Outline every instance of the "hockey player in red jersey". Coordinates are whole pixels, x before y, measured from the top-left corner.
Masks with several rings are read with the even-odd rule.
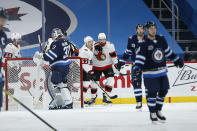
[[[114,85],[114,72],[112,66],[113,66],[116,68],[118,68],[118,61],[114,45],[111,42],[107,41],[106,42],[106,37],[105,33],[100,33],[98,36],[98,43],[97,41],[94,45],[94,51],[92,60],[93,62],[93,70],[89,71],[89,73],[94,80],[95,82],[92,83],[92,87],[97,87],[100,79],[103,73],[106,78],[107,82],[105,83],[105,87],[104,87],[106,92],[111,93]],[[109,104],[112,103],[109,98],[108,99],[105,93],[103,93],[103,103]],[[93,104],[95,101],[95,99],[93,98],[91,98]]]

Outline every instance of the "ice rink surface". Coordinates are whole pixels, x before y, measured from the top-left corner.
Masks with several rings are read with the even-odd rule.
[[[56,110],[52,111],[36,110],[35,112],[43,118],[49,123],[60,131],[197,131],[197,103],[181,103],[177,104],[164,104],[163,112],[167,118],[166,123],[162,124],[162,123],[155,125],[151,123],[149,117],[149,113],[146,105],[144,104],[141,112],[135,110],[135,104],[127,105],[120,105],[104,106],[102,105],[90,107],[82,109],[64,110]],[[52,130],[45,125],[30,113],[25,111],[10,111],[6,112],[0,112],[0,131],[50,131]]]

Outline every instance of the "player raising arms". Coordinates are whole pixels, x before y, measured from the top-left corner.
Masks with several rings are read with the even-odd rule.
[[[104,33],[100,33],[98,36],[98,43],[97,41],[94,45],[94,51],[92,60],[93,62],[93,70],[89,71],[89,73],[96,82],[99,83],[100,77],[101,79],[102,73],[103,73],[107,80],[106,84],[105,85],[105,91],[109,93],[111,93],[112,89],[114,85],[114,72],[112,66],[113,65],[116,67],[114,68],[118,68],[118,61],[114,45],[111,42],[107,41],[106,40],[106,36]],[[105,94],[104,92],[103,94],[103,103],[109,104],[113,102],[109,100]],[[92,86],[93,88],[97,88],[98,85],[94,82],[93,81]],[[95,102],[94,100],[93,102]]]
[[[2,59],[3,49],[5,48],[7,41],[7,36],[3,30],[3,26],[5,25],[6,21],[8,18],[8,14],[6,10],[4,8],[0,7],[0,112],[1,110],[3,100],[2,89],[3,91],[4,83],[3,76],[1,72]]]
[[[72,97],[67,85],[67,75],[69,72],[69,66],[71,63],[71,62],[68,58],[74,51],[73,49],[65,38],[65,37],[61,29],[57,28],[56,28],[52,30],[52,37],[54,41],[55,42],[52,42],[49,50],[44,54],[37,52],[35,53],[34,58],[35,59],[42,59],[46,61],[49,61],[51,68],[52,73],[51,80],[52,88],[54,89],[48,89],[50,94],[52,98],[53,99],[49,105],[49,109],[69,109],[73,108],[73,104]]]
[[[153,22],[147,22],[145,27],[148,35],[146,39],[145,38],[145,43],[142,43],[139,48],[139,50],[136,55],[135,64],[134,68],[133,66],[133,71],[136,76],[140,76],[143,70],[144,85],[147,90],[148,88],[147,103],[150,113],[150,118],[153,123],[157,123],[158,119],[164,122],[167,118],[162,114],[162,110],[164,99],[168,92],[169,87],[169,83],[167,75],[166,61],[166,57],[167,58],[173,61],[174,61],[175,66],[182,68],[184,64],[182,59],[175,55],[170,48],[167,43],[164,37],[156,34],[157,28],[155,23]]]
[[[91,69],[92,71],[92,61],[94,46],[93,48],[94,44],[94,41],[92,37],[88,36],[87,35],[84,39],[84,43],[85,43],[81,49],[79,51],[79,57],[83,58],[84,63],[83,66],[83,84],[84,100],[84,104],[89,104],[89,105],[95,102],[96,96],[97,98],[96,91],[97,93],[97,88],[92,87],[91,90],[91,98],[93,98],[89,101],[85,101],[86,95],[88,89],[91,84],[91,79],[88,73]]]
[[[137,48],[141,45],[140,44],[144,42],[144,26],[142,24],[138,24],[136,27],[136,33],[137,35],[130,36],[128,39],[127,49],[125,51],[121,59],[123,59],[125,61],[131,57],[131,60],[134,66],[135,62],[134,64],[135,61],[136,53]],[[132,84],[134,88],[134,92],[137,104],[136,109],[141,109],[142,107],[142,92],[141,83],[142,81],[141,76],[136,76],[132,74]]]

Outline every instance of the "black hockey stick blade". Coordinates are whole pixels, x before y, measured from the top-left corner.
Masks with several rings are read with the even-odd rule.
[[[113,95],[115,96],[110,96],[110,99],[114,99],[118,98],[118,95]]]
[[[3,92],[6,94],[19,104],[27,110],[36,117],[49,127],[54,131],[57,131],[57,129],[55,128],[47,122],[42,118],[39,116],[29,108],[16,98],[10,93],[6,90],[4,89],[3,88]]]

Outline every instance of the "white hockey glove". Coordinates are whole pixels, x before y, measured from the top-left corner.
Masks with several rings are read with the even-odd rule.
[[[38,51],[34,54],[33,59],[33,61],[38,65],[43,66],[44,64],[44,62],[42,58],[43,58],[43,54],[38,52]]]

